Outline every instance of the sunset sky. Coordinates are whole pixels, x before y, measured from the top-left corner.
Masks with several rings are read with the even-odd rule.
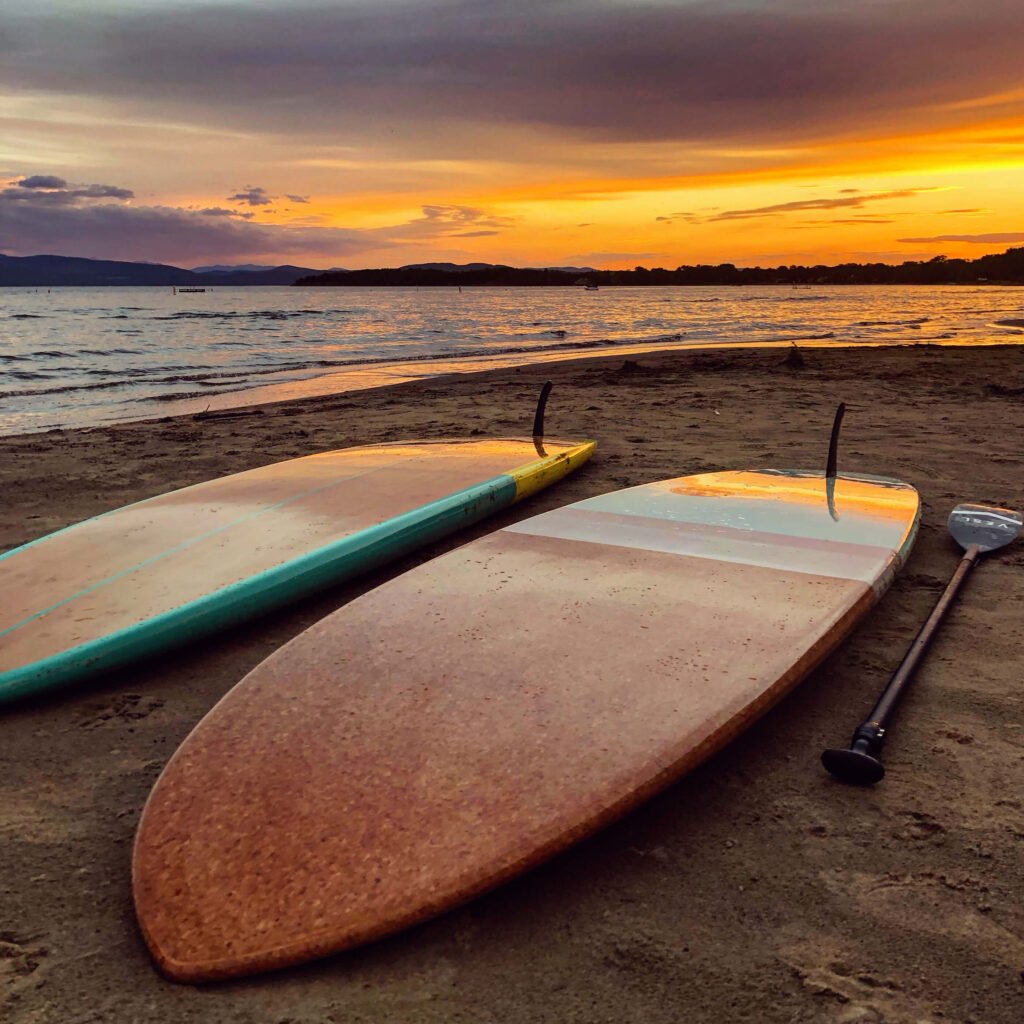
[[[1024,3],[1019,0],[714,0],[37,0],[0,13],[0,253],[47,253],[179,264],[250,263],[359,268],[437,260],[621,267],[733,262],[741,265],[975,257],[1024,243]]]

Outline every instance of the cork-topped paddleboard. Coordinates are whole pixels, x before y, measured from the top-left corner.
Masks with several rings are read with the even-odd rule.
[[[915,537],[919,505],[916,490],[892,480],[771,472],[726,472],[667,480],[590,499],[509,526],[397,577],[323,620],[259,665],[200,723],[169,763],[143,811],[133,858],[134,895],[141,928],[160,968],[173,979],[199,982],[286,966],[358,945],[443,911],[530,867],[608,822],[689,770],[743,729],[835,647],[887,587]]]
[[[0,703],[43,691],[195,639],[372,568],[481,519],[558,480],[590,457],[595,443],[537,437],[406,442],[356,447],[298,458],[192,486],[107,513],[0,555]]]

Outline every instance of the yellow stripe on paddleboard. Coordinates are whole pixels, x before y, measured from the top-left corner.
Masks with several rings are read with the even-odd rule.
[[[596,441],[586,441],[575,447],[559,454],[543,458],[506,473],[516,482],[516,495],[514,501],[519,501],[554,483],[587,461],[596,449]]]

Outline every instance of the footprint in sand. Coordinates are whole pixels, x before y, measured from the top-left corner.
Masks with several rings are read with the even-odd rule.
[[[0,1017],[3,1017],[3,1009],[18,999],[22,990],[35,984],[34,976],[48,953],[46,948],[36,944],[36,937],[23,935],[7,931],[0,931],[0,991],[7,997],[0,1001]]]
[[[1002,924],[992,910],[993,901],[985,884],[969,875],[952,875],[928,871],[909,874],[888,874],[880,876],[854,872],[826,877],[826,885],[846,902],[854,901],[862,912],[906,935],[914,933],[974,949],[978,956],[1017,970],[1024,961],[1024,938]]]
[[[109,705],[91,705],[80,713],[79,727],[85,729],[95,729],[111,723],[137,721],[145,718],[164,705],[164,700],[137,694],[124,694],[114,698]]]
[[[835,943],[822,942],[820,938],[812,942],[807,941],[784,948],[779,955],[804,989],[815,1001],[817,1007],[814,1020],[836,1024],[918,1024],[936,1019],[935,1008],[918,997],[910,996],[898,981],[886,977],[863,962],[863,955],[842,949]]]

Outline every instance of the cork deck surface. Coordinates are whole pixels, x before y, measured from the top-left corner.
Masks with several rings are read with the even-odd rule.
[[[618,816],[707,757],[786,691],[843,638],[886,587],[912,544],[919,507],[915,490],[892,482],[840,478],[831,497],[821,476],[722,472],[671,480],[605,495],[519,522],[412,570],[356,600],[308,630],[256,668],[211,711],[174,756],[149,799],[137,835],[133,869],[136,909],[144,935],[163,972],[178,980],[207,980],[280,967],[351,947],[449,908],[531,866]]]

